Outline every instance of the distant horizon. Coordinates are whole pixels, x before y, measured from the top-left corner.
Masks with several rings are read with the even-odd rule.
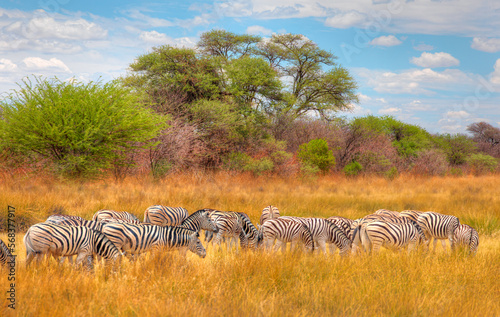
[[[176,1],[143,3],[137,0],[86,1],[54,0],[45,7],[45,1],[24,0],[6,0],[0,6],[0,94],[9,93],[24,78],[33,74],[65,80],[73,77],[84,82],[101,78],[105,82],[126,74],[128,66],[138,56],[150,51],[153,46],[167,45],[194,47],[202,33],[214,29],[222,29],[238,34],[251,34],[268,37],[275,33],[302,34],[336,56],[338,64],[348,69],[358,82],[359,102],[352,112],[339,112],[338,116],[348,118],[370,114],[378,116],[391,115],[404,122],[417,125],[432,133],[467,133],[466,127],[475,122],[485,121],[494,126],[500,125],[500,3],[485,0],[473,2],[464,0],[443,1],[417,0],[411,2],[378,0],[367,3],[359,0],[337,1],[320,0],[313,3],[303,0],[291,1]]]

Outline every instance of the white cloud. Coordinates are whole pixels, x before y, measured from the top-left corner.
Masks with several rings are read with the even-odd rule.
[[[448,53],[443,52],[431,53],[423,52],[420,57],[413,57],[410,61],[411,63],[421,67],[429,68],[444,67],[458,66],[460,64],[459,60],[455,58]]]
[[[362,103],[367,102],[372,100],[372,98],[366,95],[359,93],[358,96],[360,103]]]
[[[423,43],[422,43],[420,44],[419,44],[413,47],[415,50],[422,51],[429,51],[434,50],[434,46]]]
[[[378,111],[378,113],[383,115],[390,114],[394,114],[399,113],[403,110],[401,108],[395,107],[391,107],[389,108],[385,108]]]
[[[361,13],[357,11],[350,11],[348,12],[340,13],[326,19],[325,24],[327,26],[344,29],[347,28],[359,26],[365,23],[367,19],[366,15]]]
[[[247,27],[246,32],[247,34],[256,35],[261,35],[259,34],[266,35],[271,35],[272,33],[272,31],[271,30],[261,26],[255,25],[253,26]]]
[[[0,71],[3,72],[11,72],[16,70],[17,69],[17,65],[12,62],[11,60],[2,58],[0,60]]]
[[[494,71],[490,76],[490,82],[497,85],[500,85],[500,59],[497,59],[494,66]]]
[[[488,38],[474,37],[471,46],[471,48],[482,51],[491,53],[495,53],[500,51],[500,38]]]
[[[458,110],[460,111],[449,111],[445,113],[445,118],[450,119],[456,119],[467,118],[471,116],[471,114],[463,110]]]
[[[139,38],[143,41],[147,43],[154,44],[166,44],[171,41],[171,38],[166,35],[167,34],[156,32],[158,31],[143,31],[145,32],[141,32]]]
[[[350,116],[365,116],[371,114],[372,114],[372,112],[371,110],[360,106],[355,104],[351,104]]]
[[[393,35],[389,35],[387,36],[381,36],[373,39],[370,43],[371,45],[380,46],[385,46],[387,47],[394,46],[402,44],[402,41],[397,38]]]
[[[60,60],[56,58],[52,58],[48,60],[37,57],[28,57],[22,60],[28,70],[33,71],[51,70],[57,72],[71,72],[69,68]]]

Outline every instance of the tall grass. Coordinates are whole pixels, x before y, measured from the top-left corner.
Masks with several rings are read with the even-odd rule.
[[[430,210],[458,216],[462,222],[473,225],[480,233],[479,252],[474,258],[460,253],[451,255],[441,250],[428,254],[420,252],[410,255],[385,251],[376,256],[364,256],[342,259],[321,254],[246,252],[208,247],[207,257],[202,259],[190,253],[185,259],[175,252],[146,254],[135,262],[124,261],[116,273],[101,265],[97,266],[94,275],[65,264],[59,267],[53,260],[25,269],[24,264],[25,252],[21,233],[17,237],[17,315],[153,315],[249,315],[280,316],[361,315],[420,316],[436,315],[457,316],[493,316],[499,313],[500,273],[500,179],[496,176],[449,178],[421,178],[401,177],[392,181],[382,178],[360,178],[326,177],[315,179],[289,179],[255,178],[249,176],[186,174],[171,176],[157,183],[144,179],[130,179],[120,183],[100,181],[86,184],[41,179],[29,180],[11,179],[0,184],[0,206],[16,206],[16,216],[33,221],[42,221],[53,212],[63,212],[89,218],[100,208],[131,211],[141,218],[145,209],[154,204],[185,207],[191,212],[206,207],[246,212],[256,224],[263,207],[270,204],[278,206],[282,215],[313,216],[326,217],[336,215],[357,218],[382,208],[400,211],[404,209]],[[2,286],[8,282],[3,277]],[[2,298],[4,308],[8,303]]]

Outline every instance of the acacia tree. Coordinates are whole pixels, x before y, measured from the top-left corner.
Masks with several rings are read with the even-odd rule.
[[[46,79],[36,77],[35,83],[25,79],[18,90],[9,95],[1,102],[0,139],[0,147],[7,147],[18,153],[31,153],[50,159],[62,174],[73,176],[90,176],[99,174],[113,165],[123,165],[129,163],[126,155],[138,149],[154,146],[152,140],[165,125],[165,118],[140,105],[138,96],[115,82],[103,84],[99,82],[91,82],[87,84],[75,81],[61,81],[56,78]]]

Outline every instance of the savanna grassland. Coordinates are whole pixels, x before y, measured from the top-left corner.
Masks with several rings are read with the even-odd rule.
[[[193,173],[180,175],[171,175],[160,181],[131,177],[117,184],[113,181],[77,182],[24,178],[4,178],[0,184],[0,203],[6,215],[8,205],[16,207],[16,219],[27,223],[44,221],[49,215],[58,212],[77,215],[90,219],[95,211],[105,208],[132,212],[142,219],[144,210],[151,205],[183,206],[191,213],[203,207],[246,212],[256,224],[262,210],[268,204],[277,205],[282,215],[327,217],[337,215],[355,219],[381,208],[399,211],[406,209],[429,210],[457,216],[461,222],[476,227],[480,236],[479,251],[475,257],[467,257],[463,253],[450,254],[443,251],[440,245],[435,253],[416,252],[410,255],[385,251],[375,256],[362,256],[340,259],[338,255],[308,254],[298,251],[285,254],[222,249],[208,246],[206,258],[202,259],[191,253],[184,259],[176,252],[146,254],[135,262],[124,261],[116,272],[97,264],[94,274],[66,265],[59,266],[52,260],[37,266],[24,267],[25,249],[22,241],[23,233],[17,234],[16,313],[20,316],[108,315],[125,316],[225,315],[232,316],[313,316],[336,315],[361,316],[500,316],[500,177],[494,175],[478,177],[427,177],[417,178],[403,175],[394,180],[374,177],[349,178],[330,176],[308,179],[259,178],[221,173],[209,175]],[[1,281],[3,295],[7,289],[7,277]],[[2,308],[9,303],[2,296]],[[5,241],[6,233],[0,237]]]

